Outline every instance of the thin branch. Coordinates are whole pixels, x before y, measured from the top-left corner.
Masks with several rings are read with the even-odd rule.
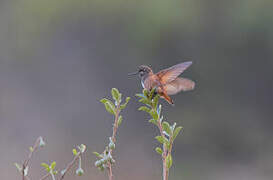
[[[42,137],[38,137],[36,140],[34,145],[30,151],[30,152],[27,159],[25,160],[22,166],[22,180],[30,180],[28,179],[30,178],[26,177],[25,170],[27,168],[30,161],[35,151],[37,151]]]
[[[52,174],[49,173],[45,174],[42,178],[41,176],[40,180],[44,180],[48,178],[48,177]]]
[[[108,162],[108,174],[109,180],[112,180],[113,178],[112,167],[111,162]]]
[[[74,157],[72,161],[68,164],[64,170],[63,174],[60,176],[59,180],[63,180],[67,172],[72,168],[76,161],[78,159],[82,156],[82,152],[80,150],[79,153],[75,156]]]
[[[117,108],[117,110],[115,114],[115,118],[113,128],[113,133],[111,138],[114,144],[116,141],[116,135],[118,127],[118,121],[120,110],[120,103],[118,103]],[[111,162],[109,162],[107,163],[108,167],[108,174],[109,180],[113,180],[112,166]],[[109,152],[112,156],[112,149],[109,149]]]
[[[166,158],[168,154],[167,149],[167,148],[164,144],[163,146],[162,161],[163,165],[162,169],[163,173],[163,180],[168,180],[168,169],[166,165]],[[159,129],[160,133],[162,137],[165,137],[165,134],[164,136],[162,125],[160,121],[160,116],[157,121],[157,125]],[[157,110],[153,107],[152,107],[155,112]]]

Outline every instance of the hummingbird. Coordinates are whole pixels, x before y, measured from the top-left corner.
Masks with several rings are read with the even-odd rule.
[[[129,74],[130,75],[138,75],[141,79],[141,83],[143,88],[148,90],[152,90],[154,88],[156,89],[156,93],[157,93],[170,104],[174,105],[174,103],[170,95],[174,95],[181,91],[186,91],[193,90],[195,86],[195,83],[191,80],[186,78],[178,77],[181,74],[190,66],[191,66],[192,62],[188,61],[189,62],[185,62],[177,64],[166,69],[164,69],[156,73],[154,73],[150,67],[145,65],[143,65],[139,66],[137,71]]]

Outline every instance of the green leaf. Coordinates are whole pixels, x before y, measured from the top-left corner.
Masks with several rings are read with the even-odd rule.
[[[76,156],[78,153],[76,149],[73,149],[72,151],[74,156]]]
[[[144,94],[136,94],[137,97],[141,98],[145,98]]]
[[[115,114],[115,107],[113,103],[109,100],[105,98],[104,98],[100,100],[102,101],[101,102],[105,105],[105,108],[109,113],[114,114]]]
[[[170,169],[172,165],[172,158],[171,154],[168,154],[167,158],[166,156],[166,165],[168,169]]]
[[[163,151],[160,147],[156,147],[155,150],[158,154],[162,155]]]
[[[150,100],[152,100],[153,95],[155,91],[155,88],[152,89],[152,90],[148,92],[147,98]]]
[[[163,130],[169,135],[173,134],[172,133],[171,128],[168,122],[164,121],[162,124]]]
[[[103,158],[103,157],[100,153],[96,152],[93,152],[93,154],[97,156],[99,158]]]
[[[154,119],[158,120],[159,116],[158,116],[157,112],[153,111],[155,110],[150,110],[150,112],[149,112],[153,119]]]
[[[53,161],[50,166],[50,169],[53,170],[54,170],[56,166],[56,162],[54,161]]]
[[[150,119],[149,122],[154,124],[157,125],[157,120],[153,119]]]
[[[168,144],[168,141],[165,137],[161,136],[156,136],[155,138],[162,144]]]
[[[119,127],[122,122],[123,118],[123,117],[120,115],[118,119],[118,125]]]
[[[53,173],[55,176],[58,172],[59,171],[53,171]]]
[[[143,89],[143,94],[147,99],[149,96],[149,91],[147,89]]]
[[[48,168],[49,166],[49,165],[45,163],[41,163],[41,166],[45,168]]]
[[[148,113],[151,111],[147,106],[141,106],[141,107],[137,109],[140,111],[144,111]]]
[[[177,127],[174,131],[173,136],[173,140],[175,140],[177,136],[183,127],[181,126]]]
[[[156,95],[153,100],[153,107],[156,108],[158,104],[159,98],[159,97],[160,96]]]
[[[41,166],[45,168],[48,173],[50,170],[50,169],[49,165],[45,163],[41,163]]]
[[[112,87],[111,93],[113,98],[117,103],[116,104],[121,102],[121,95],[118,90],[119,89],[113,88]]]
[[[143,98],[138,101],[147,105],[150,105],[150,101],[149,100],[145,98],[146,99]]]
[[[32,153],[34,150],[32,146],[30,146],[29,149]]]
[[[22,170],[22,169],[21,165],[17,164],[19,163],[14,163],[14,164],[20,173]]]
[[[81,153],[84,153],[86,149],[86,145],[82,144],[79,146],[78,145],[78,149],[79,149]]]
[[[127,97],[124,104],[120,105],[120,108],[121,110],[125,108],[127,105],[130,99],[130,97]]]

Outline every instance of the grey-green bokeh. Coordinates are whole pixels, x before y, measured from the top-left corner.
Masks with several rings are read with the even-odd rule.
[[[12,163],[21,162],[26,157],[28,148],[39,135],[43,136],[49,144],[35,156],[31,170],[34,179],[38,179],[42,172],[39,165],[41,161],[56,160],[57,167],[61,168],[72,159],[72,146],[81,143],[88,145],[89,150],[84,162],[85,174],[81,179],[106,179],[106,175],[96,170],[93,165],[95,158],[90,152],[103,150],[111,133],[111,117],[105,110],[99,99],[110,94],[110,88],[116,87],[127,96],[133,97],[124,114],[124,121],[119,130],[116,155],[117,164],[114,170],[115,179],[160,179],[161,171],[160,158],[153,150],[157,144],[153,137],[159,132],[148,121],[146,114],[136,110],[139,104],[133,96],[142,89],[138,79],[127,77],[127,73],[134,71],[138,65],[144,64],[151,65],[155,71],[188,60],[193,61],[193,65],[183,74],[197,82],[195,91],[177,94],[174,98],[176,106],[172,107],[162,101],[164,108],[163,113],[167,120],[184,126],[184,133],[177,138],[174,150],[174,166],[171,170],[171,179],[176,180],[186,179],[223,180],[247,179],[252,180],[271,180],[273,176],[272,110],[273,106],[273,2],[269,0],[232,0],[228,1],[206,0],[140,0],[136,1],[116,0],[111,1],[101,0],[5,0],[0,2],[0,156],[0,179],[21,179]],[[72,174],[66,179],[77,179]]]

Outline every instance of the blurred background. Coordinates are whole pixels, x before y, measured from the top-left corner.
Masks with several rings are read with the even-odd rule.
[[[12,163],[16,162],[21,163],[27,156],[29,146],[33,145],[38,136],[44,136],[47,146],[35,154],[30,171],[32,179],[37,179],[44,173],[39,163],[56,160],[58,168],[62,169],[72,158],[72,149],[75,145],[83,143],[88,146],[88,151],[84,159],[84,177],[78,177],[71,173],[65,179],[107,179],[106,174],[100,172],[94,167],[95,157],[91,152],[103,150],[111,134],[112,116],[107,113],[99,100],[104,97],[110,98],[111,87],[117,87],[124,95],[133,97],[123,113],[124,121],[118,132],[116,150],[114,155],[117,162],[114,168],[115,180],[157,180],[161,179],[161,159],[153,150],[158,144],[153,137],[158,134],[158,130],[148,122],[150,116],[136,110],[140,105],[134,95],[142,91],[139,79],[135,77],[128,78],[127,74],[136,70],[137,66],[144,64],[149,65],[156,71],[184,61],[193,61],[193,65],[182,75],[196,81],[196,87],[194,91],[179,94],[174,97],[175,104],[174,108],[162,100],[164,117],[171,123],[176,122],[184,127],[183,133],[177,138],[174,148],[174,165],[170,172],[170,180],[238,180],[273,180],[273,174],[273,110],[273,0],[232,0],[228,1],[206,0],[140,0],[136,1],[118,0],[107,1],[103,0],[0,0],[0,158],[0,179],[21,179],[20,175]]]

